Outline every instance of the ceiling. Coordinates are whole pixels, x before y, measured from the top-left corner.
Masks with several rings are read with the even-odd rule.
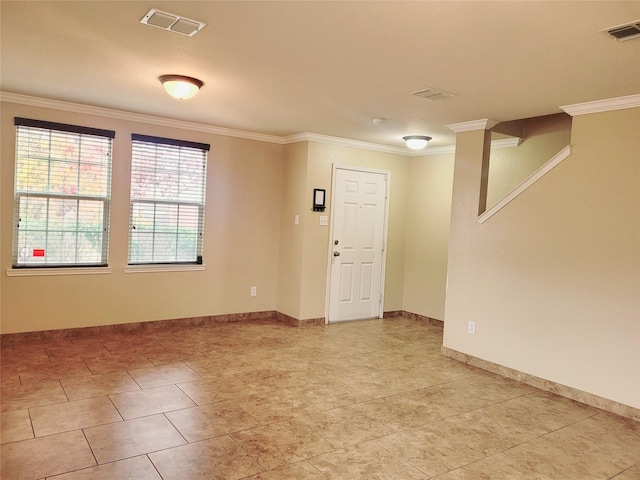
[[[640,1],[281,1],[1,1],[1,38],[0,91],[133,112],[275,136],[286,136],[307,132],[402,148],[402,135],[425,134],[433,137],[430,147],[453,145],[456,138],[445,125],[487,118],[502,121],[558,113],[561,106],[640,93],[640,39],[618,42],[599,30],[640,19]],[[208,23],[206,27],[192,38],[139,23],[151,7]],[[178,101],[168,96],[157,79],[162,74],[181,74],[199,78],[206,84],[192,100]],[[430,87],[454,93],[453,97],[432,101],[409,94]],[[381,125],[373,124],[374,117],[386,119]]]

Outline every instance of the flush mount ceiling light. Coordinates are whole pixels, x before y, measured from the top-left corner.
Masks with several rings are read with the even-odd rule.
[[[407,147],[413,150],[420,150],[425,148],[432,137],[427,136],[417,135],[412,135],[408,136],[401,137],[406,141]]]
[[[181,100],[188,99],[196,95],[200,89],[204,84],[203,82],[195,78],[181,75],[164,75],[159,77],[159,79],[168,93],[175,98]]]

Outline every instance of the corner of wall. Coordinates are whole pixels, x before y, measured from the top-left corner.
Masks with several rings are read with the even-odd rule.
[[[448,273],[449,281],[445,311],[444,346],[455,351],[636,408],[640,407],[640,306],[638,299],[640,288],[640,168],[637,157],[640,146],[640,107],[585,114],[573,119],[571,155],[483,225],[476,220],[482,169],[482,141],[479,134],[468,132],[459,133],[456,151]],[[468,321],[475,321],[475,334],[468,333]]]

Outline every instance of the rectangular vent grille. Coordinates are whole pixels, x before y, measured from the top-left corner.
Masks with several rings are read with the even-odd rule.
[[[623,41],[630,40],[636,38],[640,38],[640,20],[629,23],[613,27],[603,30],[618,41]]]
[[[193,36],[206,26],[207,22],[202,22],[195,20],[186,18],[179,15],[169,13],[153,8],[140,20],[140,23],[149,25],[166,30],[188,36]]]
[[[415,91],[410,94],[416,96],[429,100],[437,100],[444,99],[449,97],[456,96],[452,93],[433,88],[428,88],[423,90]]]

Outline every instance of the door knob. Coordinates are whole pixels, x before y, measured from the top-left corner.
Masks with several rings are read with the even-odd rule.
[[[333,254],[334,257],[336,257],[340,256],[340,252],[336,251],[334,251]]]

